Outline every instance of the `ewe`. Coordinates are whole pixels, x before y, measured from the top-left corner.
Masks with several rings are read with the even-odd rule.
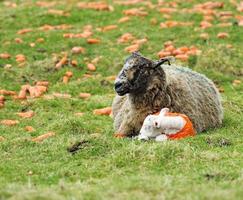
[[[183,113],[190,118],[197,132],[201,132],[211,128],[217,127],[222,123],[223,115],[223,110],[220,100],[220,96],[212,81],[207,78],[203,75],[192,71],[190,69],[176,66],[162,65],[165,62],[169,60],[165,58],[155,62],[144,57],[138,53],[134,53],[126,59],[123,67],[115,81],[115,89],[118,95],[114,98],[112,106],[112,112],[114,120],[114,128],[118,137],[137,135],[142,127],[143,122],[147,115],[155,113],[159,111],[164,107],[168,108],[173,112]]]

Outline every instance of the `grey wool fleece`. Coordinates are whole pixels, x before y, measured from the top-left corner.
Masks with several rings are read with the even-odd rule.
[[[197,132],[201,132],[211,128],[219,127],[222,123],[223,115],[223,111],[219,94],[213,82],[203,75],[186,68],[178,66],[163,64],[167,60],[153,61],[144,57],[138,53],[133,53],[126,61],[115,82],[115,89],[117,94],[113,101],[112,108],[115,132],[129,136],[138,134],[144,120],[147,115],[157,112],[165,107],[169,108],[171,112],[176,112],[186,114],[191,120]]]

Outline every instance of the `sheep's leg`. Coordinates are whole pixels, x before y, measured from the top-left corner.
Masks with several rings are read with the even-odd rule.
[[[118,138],[128,137],[134,135],[139,132],[139,131],[142,126],[143,121],[145,117],[146,116],[142,116],[144,115],[140,113],[136,113],[132,110],[130,110],[127,114],[123,116],[123,120],[118,130],[115,134],[114,136]]]

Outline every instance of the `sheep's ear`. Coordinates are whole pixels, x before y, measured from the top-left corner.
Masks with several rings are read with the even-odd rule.
[[[142,56],[140,52],[139,51],[135,51],[131,53],[133,54],[131,55],[138,56]]]
[[[160,60],[154,62],[153,68],[156,68],[165,63],[166,63],[167,61],[170,66],[172,61],[173,63],[175,60],[176,59],[172,56],[168,56],[170,57],[165,57],[160,59]]]

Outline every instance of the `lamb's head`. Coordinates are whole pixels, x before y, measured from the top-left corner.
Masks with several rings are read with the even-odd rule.
[[[149,78],[154,72],[158,66],[159,66],[165,62],[171,61],[167,58],[165,58],[155,62],[149,59],[144,57],[140,54],[136,52],[135,52],[125,60],[125,63],[116,80],[115,81],[115,89],[118,95],[122,96],[128,93],[131,93],[136,94],[141,92],[145,90],[146,89]]]

